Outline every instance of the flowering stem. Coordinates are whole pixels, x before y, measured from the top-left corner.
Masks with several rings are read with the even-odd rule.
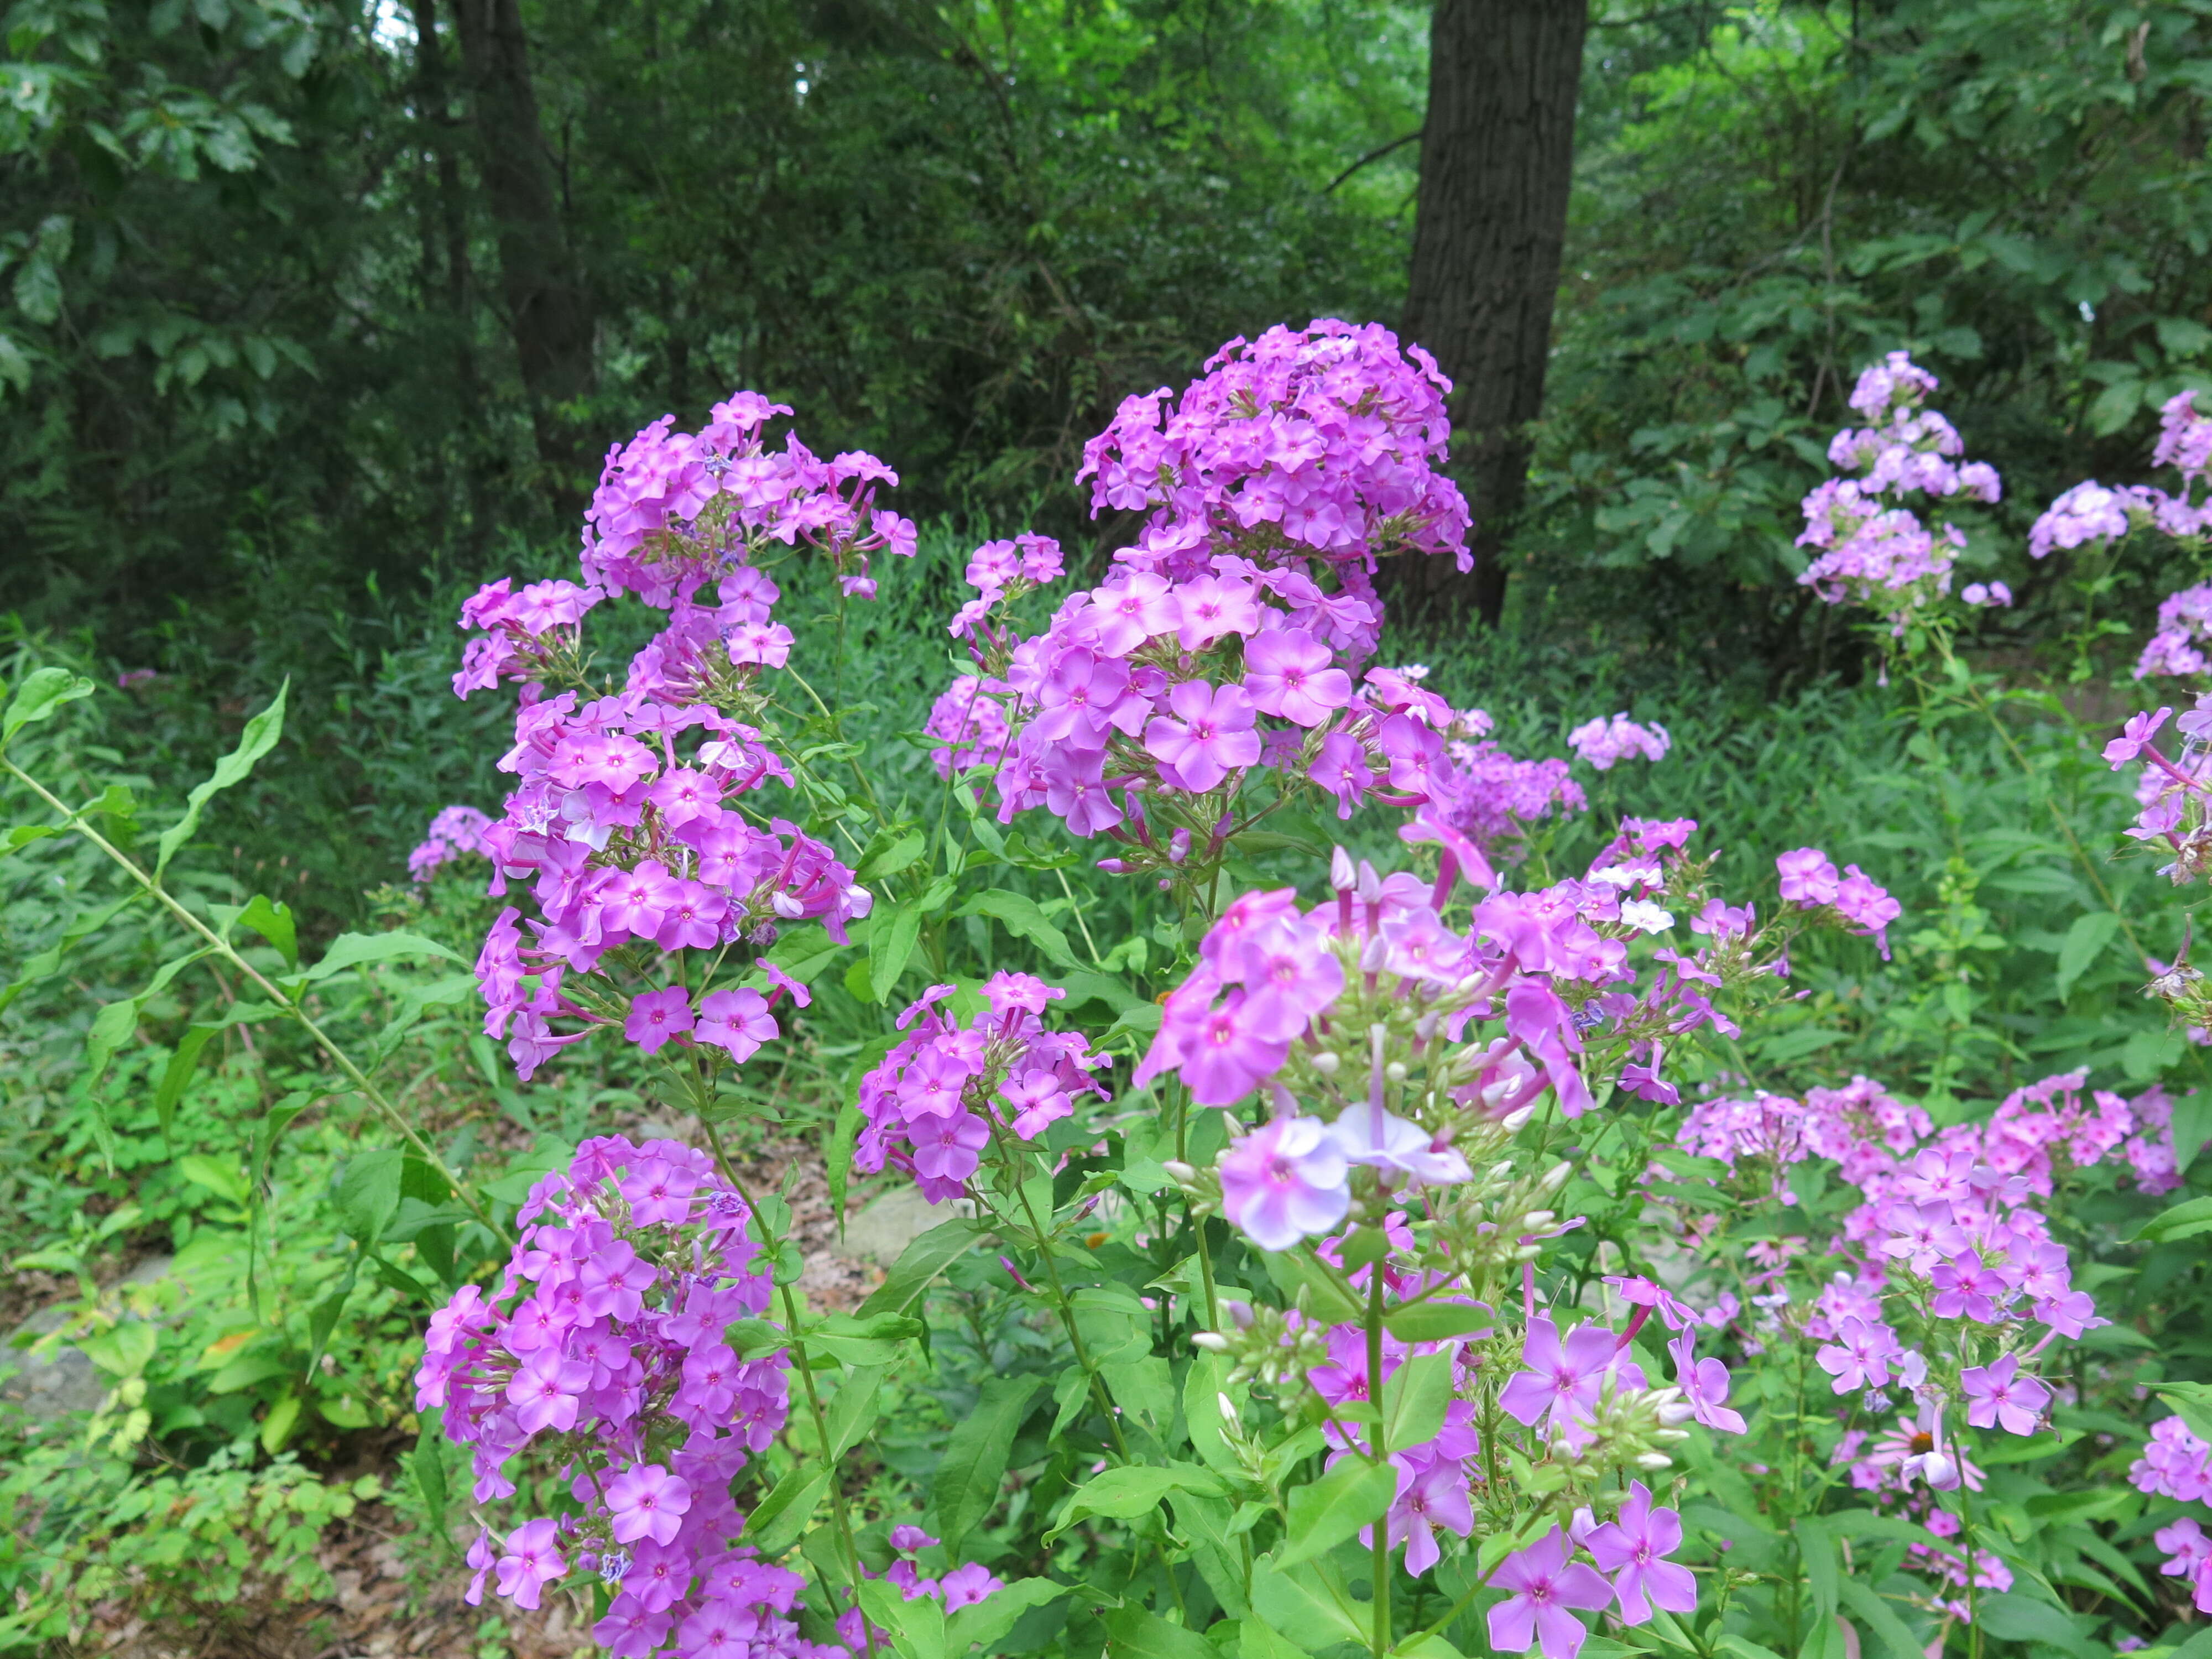
[[[96,830],[80,815],[14,763],[0,757],[0,766],[63,817],[68,828],[90,842],[116,864],[143,890],[296,1022],[352,1085],[392,1126],[423,1162],[441,1176],[465,1209],[496,1237],[506,1237],[468,1188],[354,1061],[293,998],[258,970],[225,939],[172,896],[158,880]]]
[[[1369,1434],[1370,1460],[1380,1467],[1388,1462],[1382,1414],[1382,1340],[1383,1273],[1380,1260],[1369,1264],[1370,1279],[1365,1322],[1370,1404],[1377,1413]],[[1390,1550],[1387,1515],[1377,1519],[1371,1528],[1374,1616],[1372,1650],[1376,1659],[1383,1659],[1390,1646]]]
[[[857,1547],[848,1517],[841,1483],[830,1455],[830,1443],[823,1412],[803,1340],[799,1335],[799,1315],[792,1290],[778,1279],[777,1287],[809,1410],[821,1455],[830,1474],[829,1487],[833,1519],[848,1576],[852,1605],[859,1610],[861,1577]],[[728,1157],[712,1123],[702,1114],[701,1121],[719,1168],[744,1201],[758,1230],[762,1214]],[[872,1656],[872,1636],[861,1615],[867,1652]]]

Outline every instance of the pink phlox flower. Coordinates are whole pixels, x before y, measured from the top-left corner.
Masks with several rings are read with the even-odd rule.
[[[1967,1422],[1981,1429],[2000,1425],[2007,1432],[2022,1436],[2032,1435],[2051,1401],[2051,1390],[2038,1378],[2018,1374],[2018,1357],[2008,1353],[1987,1366],[1971,1367],[1961,1373],[1960,1387],[1968,1401]]]
[[[672,1544],[682,1528],[682,1518],[693,1504],[690,1484],[657,1464],[635,1465],[606,1484],[605,1497],[612,1519],[612,1535],[618,1543],[632,1543],[645,1538],[662,1546]]]
[[[566,1563],[558,1546],[558,1524],[554,1519],[543,1517],[529,1521],[509,1534],[505,1543],[506,1553],[497,1559],[498,1593],[526,1610],[538,1608],[543,1586],[565,1573]]]
[[[1164,782],[1194,792],[1212,790],[1234,769],[1252,765],[1260,757],[1260,742],[1254,730],[1254,711],[1242,686],[1214,687],[1204,681],[1190,680],[1174,686],[1168,698],[1174,718],[1155,718],[1146,726],[1145,749],[1162,763]]]
[[[530,1354],[519,1367],[506,1389],[506,1398],[516,1409],[516,1420],[526,1434],[533,1435],[549,1428],[563,1432],[574,1427],[577,1419],[580,1395],[591,1384],[592,1369],[588,1364],[569,1359],[556,1347],[547,1346]]]
[[[1491,1645],[1500,1653],[1523,1653],[1540,1644],[1546,1659],[1577,1659],[1588,1632],[1570,1609],[1601,1610],[1613,1602],[1613,1590],[1595,1570],[1580,1562],[1569,1562],[1567,1539],[1556,1525],[1547,1535],[1524,1549],[1505,1557],[1489,1583],[1510,1593],[1487,1614]]]
[[[979,1604],[1004,1587],[1003,1583],[980,1563],[969,1562],[945,1574],[939,1582],[946,1613],[957,1612],[962,1607]]]
[[[642,993],[633,998],[624,1029],[625,1036],[648,1054],[655,1054],[677,1035],[691,1030],[696,1024],[688,991],[681,986],[672,986],[659,991]]]
[[[1833,1377],[1832,1393],[1842,1395],[1886,1385],[1890,1380],[1887,1361],[1903,1351],[1894,1332],[1879,1321],[1869,1322],[1857,1317],[1848,1317],[1840,1322],[1836,1343],[1819,1348],[1815,1361]]]
[[[1601,772],[1607,770],[1622,760],[1638,755],[1653,763],[1662,759],[1671,747],[1671,738],[1664,727],[1654,723],[1647,727],[1632,721],[1624,711],[1610,718],[1595,718],[1569,732],[1567,743],[1578,757]]]
[[[1351,702],[1353,690],[1351,679],[1326,646],[1304,629],[1282,629],[1257,635],[1248,642],[1244,653],[1244,687],[1256,709],[1308,728],[1318,726]]]
[[[2141,712],[2130,717],[2124,724],[2122,735],[2108,742],[2102,752],[2104,760],[2115,769],[2138,758],[2144,750],[2153,746],[2153,737],[2172,713],[2171,707],[2162,706],[2154,712]]]
[[[1052,1122],[1072,1115],[1073,1102],[1054,1071],[1037,1066],[1017,1075],[1010,1074],[998,1091],[1016,1110],[1011,1125],[1018,1137],[1024,1140],[1033,1139]]]
[[[1216,1159],[1223,1184],[1224,1218],[1264,1250],[1290,1249],[1302,1238],[1333,1232],[1349,1209],[1348,1162],[1324,1123],[1310,1116],[1278,1117],[1235,1142]]]
[[[1407,1572],[1417,1577],[1429,1571],[1442,1557],[1435,1530],[1440,1526],[1463,1538],[1470,1534],[1474,1527],[1469,1479],[1457,1457],[1436,1456],[1430,1458],[1399,1454],[1391,1458],[1398,1471],[1399,1491],[1386,1515],[1386,1542],[1406,1545],[1403,1564]]]
[[[1624,1622],[1633,1626],[1649,1621],[1653,1605],[1671,1613],[1687,1614],[1695,1611],[1698,1591],[1690,1569],[1665,1559],[1680,1547],[1683,1534],[1679,1514],[1670,1508],[1654,1508],[1650,1492],[1641,1480],[1631,1483],[1630,1496],[1613,1521],[1594,1527],[1580,1540],[1603,1572],[1613,1575],[1613,1589]]]
[[[1587,1418],[1596,1405],[1603,1384],[1621,1350],[1619,1336],[1610,1328],[1591,1323],[1579,1326],[1562,1339],[1555,1322],[1547,1316],[1540,1316],[1529,1321],[1522,1347],[1524,1369],[1508,1380],[1498,1398],[1501,1407],[1523,1425],[1533,1425],[1542,1417],[1554,1432],[1578,1417]]]
[[[1747,1423],[1741,1414],[1725,1405],[1731,1388],[1728,1366],[1717,1358],[1696,1358],[1694,1332],[1686,1331],[1667,1345],[1676,1366],[1676,1385],[1681,1389],[1696,1421],[1709,1428],[1740,1435],[1747,1431]]]
[[[1836,899],[1840,876],[1826,855],[1815,848],[1806,848],[1779,854],[1776,860],[1783,900],[1806,907],[1832,903]]]
[[[630,1175],[618,1183],[618,1189],[629,1206],[632,1225],[681,1224],[689,1219],[692,1199],[702,1182],[699,1172],[685,1164],[659,1159],[641,1160]],[[635,1260],[635,1253],[625,1242],[617,1241],[607,1248],[618,1255],[626,1251],[628,1261]],[[594,1259],[605,1262],[605,1255],[596,1255]]]
[[[721,1048],[741,1064],[781,1032],[763,994],[748,988],[709,992],[701,1001],[692,1035],[694,1042]]]

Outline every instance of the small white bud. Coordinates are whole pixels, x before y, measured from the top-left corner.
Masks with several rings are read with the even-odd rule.
[[[1232,1425],[1241,1427],[1241,1420],[1231,1399],[1225,1393],[1218,1393],[1217,1399],[1218,1407],[1224,1420]]]
[[[1180,1161],[1170,1160],[1164,1163],[1161,1166],[1170,1177],[1180,1183],[1188,1182],[1194,1179],[1197,1172],[1194,1166]]]
[[[1323,1077],[1333,1077],[1338,1073],[1341,1065],[1340,1058],[1334,1051],[1324,1050],[1311,1056],[1309,1062],[1313,1069]]]
[[[1642,1454],[1634,1460],[1637,1466],[1646,1470],[1656,1471],[1672,1467],[1672,1460],[1658,1452]]]
[[[1193,1334],[1191,1340],[1194,1346],[1211,1352],[1225,1352],[1230,1346],[1227,1339],[1215,1332],[1201,1332]]]
[[[1354,886],[1357,879],[1352,857],[1343,847],[1339,846],[1334,848],[1331,860],[1329,881],[1333,889],[1340,892],[1349,890]]]
[[[1407,1066],[1403,1061],[1393,1060],[1385,1065],[1384,1077],[1392,1083],[1402,1083],[1410,1073]]]

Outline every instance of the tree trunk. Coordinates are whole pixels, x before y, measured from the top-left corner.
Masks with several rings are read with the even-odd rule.
[[[537,447],[556,511],[578,511],[590,484],[580,434],[557,407],[588,393],[594,382],[592,306],[566,240],[555,175],[540,125],[518,0],[456,0],[455,10],[475,126],[483,191],[496,228],[503,297],[532,421]]]
[[[1438,620],[1470,603],[1487,623],[1501,615],[1506,582],[1504,547],[1522,505],[1531,445],[1527,428],[1540,416],[1571,178],[1575,112],[1588,18],[1588,0],[1436,0],[1432,15],[1429,101],[1421,147],[1416,228],[1403,334],[1430,350],[1455,385],[1450,400],[1455,473],[1468,491],[1475,520],[1474,573],[1463,579],[1443,560],[1407,561],[1394,585],[1411,611]]]

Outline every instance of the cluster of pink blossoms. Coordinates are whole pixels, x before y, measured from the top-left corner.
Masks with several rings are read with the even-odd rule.
[[[423,842],[410,853],[407,864],[410,875],[418,883],[428,882],[436,869],[465,856],[489,856],[489,851],[483,836],[492,823],[486,814],[471,805],[450,805],[435,815],[428,827]]]
[[[2145,1493],[2188,1503],[2212,1503],[2212,1444],[2197,1436],[2178,1414],[2154,1425],[2142,1455],[2129,1470],[2130,1482]],[[2212,1540],[2195,1516],[2182,1516],[2154,1533],[2154,1542],[2170,1556],[2161,1567],[2162,1575],[2189,1579],[2194,1603],[2200,1612],[2212,1613]]]
[[[1534,892],[1478,895],[1468,932],[1447,928],[1441,916],[1462,875],[1483,890],[1496,885],[1478,848],[1425,811],[1403,830],[1406,840],[1441,844],[1440,873],[1432,884],[1402,872],[1385,877],[1339,851],[1331,870],[1335,901],[1306,913],[1290,890],[1247,892],[1231,903],[1201,941],[1198,965],[1165,1001],[1162,1023],[1134,1080],[1138,1087],[1172,1070],[1202,1105],[1230,1105],[1265,1089],[1273,1106],[1269,1121],[1224,1151],[1218,1160],[1224,1215],[1262,1249],[1281,1249],[1335,1228],[1348,1210],[1352,1170],[1370,1168],[1387,1188],[1448,1185],[1468,1179],[1468,1164],[1449,1142],[1465,1122],[1516,1123],[1548,1088],[1570,1119],[1592,1107],[1581,1057],[1592,1039],[1618,1051],[1620,1087],[1643,1098],[1672,1104],[1680,1096],[1661,1074],[1667,1048],[1705,1025],[1734,1032],[1706,994],[1735,975],[1771,975],[1779,962],[1752,962],[1753,910],[1708,900],[1691,926],[1710,941],[1692,953],[1662,947],[1640,993],[1626,941],[1672,928],[1670,882],[1692,896],[1697,875],[1680,858],[1694,823],[1630,821],[1584,878]],[[1833,894],[1798,906],[1842,919]],[[1476,1021],[1503,1024],[1486,1044],[1467,1030]],[[1418,1066],[1430,1080],[1417,1087],[1405,1079]]]
[[[978,667],[939,699],[927,729],[947,741],[933,756],[941,773],[995,766],[1001,822],[1026,809],[1048,810],[1079,836],[1107,835],[1128,848],[1114,867],[1160,870],[1212,860],[1238,827],[1237,803],[1249,777],[1272,775],[1281,789],[1322,791],[1346,817],[1370,794],[1407,806],[1434,797],[1429,775],[1449,768],[1448,738],[1481,735],[1406,673],[1364,670],[1380,637],[1382,610],[1372,580],[1376,558],[1398,553],[1452,554],[1466,568],[1467,507],[1457,489],[1434,470],[1446,452],[1443,379],[1418,348],[1407,358],[1388,331],[1325,320],[1227,346],[1169,412],[1164,392],[1130,399],[1085,454],[1095,508],[1146,511],[1136,543],[1116,552],[1105,582],[1061,600],[1042,633],[1024,638],[1010,619],[1012,601],[1060,574],[1058,548],[1035,537],[980,549],[967,574],[978,595],[952,623]]]
[[[1803,498],[1807,527],[1796,544],[1820,550],[1799,580],[1831,604],[1848,600],[1881,610],[1899,629],[1914,610],[1949,592],[1955,555],[1966,544],[1963,534],[1948,523],[1932,530],[1903,501],[1915,494],[1938,499],[1960,496],[1989,503],[2002,498],[1999,476],[1986,463],[1956,461],[1963,448],[1959,434],[1943,416],[1922,405],[1940,383],[1898,350],[1863,374],[1849,401],[1870,426],[1838,431],[1829,447],[1830,463],[1861,476],[1828,479]]]
[[[526,922],[512,906],[499,917],[477,966],[488,1006],[486,1035],[504,1036],[524,1079],[559,1049],[609,1026],[653,1054],[672,1041],[743,1060],[777,1030],[768,1011],[783,988],[766,968],[770,989],[706,983],[706,968],[740,945],[739,973],[791,923],[817,919],[837,938],[872,902],[831,848],[779,818],[740,806],[739,797],[793,774],[757,728],[729,712],[764,707],[758,677],[787,660],[793,636],[771,614],[781,592],[758,558],[802,544],[832,562],[848,594],[870,594],[869,551],[912,552],[913,526],[871,505],[873,486],[896,477],[865,454],[819,463],[793,436],[781,454],[763,448],[761,426],[784,409],[743,392],[720,406],[701,434],[672,434],[666,416],[613,451],[587,515],[583,566],[593,586],[540,582],[513,595],[505,581],[489,586],[464,608],[464,624],[484,629],[455,686],[460,696],[507,678],[524,680],[514,746],[499,764],[520,780],[500,818],[477,835],[495,867],[494,894],[526,879],[540,915]],[[632,659],[623,689],[596,696],[582,672],[577,624],[599,597],[620,591],[669,613],[669,624]]]
[[[854,1168],[870,1174],[890,1164],[910,1172],[927,1200],[934,1204],[964,1195],[995,1124],[1026,1142],[1073,1111],[1074,1097],[1087,1093],[1104,1097],[1105,1089],[1090,1074],[1110,1063],[1109,1057],[1091,1052],[1081,1033],[1048,1031],[1041,1018],[1051,1002],[1066,994],[1027,974],[1000,971],[981,987],[988,1007],[964,1027],[936,1005],[956,993],[953,985],[934,985],[897,1018],[897,1030],[915,1029],[860,1080],[858,1105],[866,1121],[858,1140]]]
[[[2212,638],[2212,585],[2200,585],[2178,591],[2160,603],[2156,629],[2142,649],[2135,671],[2137,678],[2201,676],[2212,672],[2212,660],[2207,658],[2202,647]]]
[[[2183,392],[2167,401],[2161,410],[2161,434],[2153,451],[2154,466],[2173,465],[2181,475],[2182,487],[2178,495],[2142,484],[2111,489],[2091,479],[2066,489],[2037,520],[2030,532],[2029,551],[2040,559],[2053,551],[2123,538],[2147,524],[2177,539],[2194,539],[2204,534],[2208,508],[2192,499],[2212,460],[2212,422],[2194,408],[2195,392]]]
[[[782,1351],[747,1361],[726,1340],[731,1325],[765,1312],[772,1288],[744,1202],[705,1155],[673,1141],[586,1140],[568,1170],[544,1176],[519,1214],[523,1233],[495,1291],[465,1285],[431,1321],[416,1382],[416,1410],[441,1409],[446,1436],[472,1449],[477,1503],[514,1495],[510,1462],[526,1452],[571,1476],[572,1510],[523,1522],[501,1540],[483,1531],[470,1551],[472,1604],[495,1575],[497,1594],[534,1608],[545,1586],[573,1572],[594,1573],[615,1595],[593,1635],[621,1659],[671,1652],[689,1659],[734,1659],[741,1654],[829,1659],[842,1651],[804,1643],[787,1614],[801,1580],[760,1561],[740,1540],[744,1519],[730,1497],[731,1480],[780,1432],[787,1414],[787,1361]]]
[[[1655,722],[1647,727],[1632,721],[1624,711],[1607,720],[1600,716],[1571,731],[1566,740],[1579,757],[1601,772],[1626,759],[1637,756],[1655,763],[1663,758],[1672,745],[1667,729]]]

